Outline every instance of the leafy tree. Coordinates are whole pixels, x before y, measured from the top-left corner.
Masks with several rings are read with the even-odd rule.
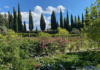
[[[63,22],[63,18],[61,8],[60,11],[60,27],[63,28],[64,28]]]
[[[46,26],[46,25],[43,15],[41,13],[40,25],[41,30],[44,31]]]
[[[29,10],[29,30],[32,31],[33,29],[33,19],[31,14],[31,10]]]
[[[3,26],[4,24],[3,15],[0,14],[0,26]]]
[[[82,29],[82,33],[86,34],[87,38],[91,39],[95,41],[98,41],[100,44],[100,36],[99,38],[100,34],[100,19],[99,21],[100,18],[100,17],[98,18],[90,19],[89,23],[87,24],[90,26],[86,27],[86,23],[84,23],[84,28]],[[99,4],[100,6],[100,1],[98,0],[96,0],[96,2],[94,2],[93,8],[92,6],[89,10],[91,12],[88,16],[88,18],[92,16],[93,17],[97,17],[95,15],[99,10],[96,9],[99,8],[100,8]],[[89,9],[88,8],[87,6],[85,10]],[[95,6],[96,3],[98,4],[96,5]],[[86,18],[86,20],[87,20],[87,19]]]
[[[6,13],[4,15],[5,23],[6,25],[7,18],[7,14]]]

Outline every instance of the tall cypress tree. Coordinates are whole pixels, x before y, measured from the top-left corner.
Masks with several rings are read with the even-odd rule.
[[[13,30],[14,30],[13,23],[13,17],[11,13],[10,15],[10,19],[9,20],[10,24],[10,28]]]
[[[58,21],[56,21],[57,27],[58,29],[59,26]]]
[[[24,32],[26,32],[26,25],[24,20]]]
[[[83,29],[84,25],[83,22],[84,24],[84,19],[83,14],[82,12],[82,27]]]
[[[80,31],[81,25],[80,18],[78,14],[78,28]]]
[[[13,18],[14,16],[13,20],[13,24],[14,30],[13,28],[14,32],[16,30],[16,26],[15,17],[15,8],[13,6]]]
[[[22,27],[21,18],[20,7],[19,2],[18,4],[18,31],[21,32],[22,31]]]
[[[31,10],[29,10],[29,30],[32,31],[33,29],[33,19],[31,14]]]
[[[18,32],[18,19],[16,11],[14,9],[13,15],[14,13],[14,18],[13,19],[14,23],[13,24],[15,33],[16,32]]]
[[[67,22],[66,25],[67,23],[66,30],[70,31],[69,23],[69,19],[68,12],[67,10],[67,14],[66,21]]]
[[[73,28],[73,17],[71,13],[71,32]]]
[[[63,23],[63,18],[61,8],[60,11],[60,27],[63,28],[64,28]]]
[[[66,19],[64,17],[64,29],[66,29]]]
[[[46,24],[44,18],[42,14],[41,13],[40,25],[41,30],[44,31],[45,29]]]
[[[8,11],[8,16],[9,26],[9,30],[11,28],[10,25],[10,11]]]
[[[55,13],[56,12],[52,11],[51,18],[51,28],[52,30],[56,30],[57,29],[56,18]]]

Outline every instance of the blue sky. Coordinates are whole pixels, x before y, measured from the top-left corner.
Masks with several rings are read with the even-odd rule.
[[[89,9],[91,5],[91,1],[92,3],[96,1],[97,0],[0,0],[0,13],[2,14],[6,13],[8,16],[8,12],[9,10],[12,15],[13,13],[13,7],[15,7],[15,9],[18,13],[18,2],[20,5],[20,9],[22,17],[22,24],[24,20],[26,22],[27,30],[29,29],[28,22],[29,24],[29,11],[30,9],[33,17],[34,29],[32,30],[36,29],[37,26],[38,30],[40,30],[40,19],[41,13],[43,14],[46,24],[46,28],[51,28],[47,25],[50,23],[51,23],[51,15],[53,9],[55,12],[56,17],[56,21],[57,19],[59,24],[60,24],[60,7],[62,10],[63,20],[65,16],[65,19],[67,15],[67,11],[68,9],[69,21],[69,25],[71,22],[71,13],[73,16],[73,20],[75,17],[75,15],[77,19],[79,14],[80,18],[81,21],[82,17],[82,12],[84,16],[86,11],[84,10],[87,6]],[[84,17],[85,19],[85,16]]]

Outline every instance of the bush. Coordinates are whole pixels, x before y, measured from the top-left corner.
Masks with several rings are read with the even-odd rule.
[[[63,34],[67,35],[70,33],[65,29],[61,29],[63,28],[59,27],[57,28],[58,32],[56,35],[58,35],[60,32],[60,36],[62,34],[65,35]]]
[[[39,32],[38,35],[39,38],[47,37],[51,37],[51,35],[47,33],[41,32]]]
[[[75,28],[76,29],[71,29],[73,30],[69,33],[72,34],[80,34],[79,30]]]

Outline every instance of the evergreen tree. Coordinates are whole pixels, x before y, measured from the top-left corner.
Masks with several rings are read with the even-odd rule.
[[[20,7],[19,2],[18,4],[18,31],[21,32],[22,31],[22,27],[21,18]]]
[[[16,31],[16,27],[19,27],[15,25],[19,25],[16,23],[16,18],[17,20],[16,16],[17,18],[15,8],[13,6],[13,17],[14,15],[13,21],[13,25],[14,29],[12,30]]]
[[[63,18],[61,8],[60,11],[60,27],[63,28],[64,28],[63,23]]]
[[[43,15],[41,13],[40,25],[41,30],[44,31],[46,26],[46,25]]]
[[[18,32],[18,19],[16,11],[15,12],[15,17],[14,15],[15,23],[15,32]]]
[[[73,28],[73,17],[71,13],[71,32]]]
[[[56,21],[57,27],[58,29],[59,26],[58,21]]]
[[[66,29],[66,19],[64,17],[64,29]]]
[[[83,22],[84,24],[84,19],[83,14],[82,12],[82,27],[83,29],[84,25]]]
[[[11,29],[13,30],[14,29],[13,24],[13,17],[11,13],[10,16],[10,21],[9,19]]]
[[[51,18],[51,28],[52,30],[56,30],[57,29],[56,18],[55,13],[56,12],[52,11]]]
[[[66,23],[66,25],[67,23],[66,30],[70,31],[69,22],[68,10],[67,12]]]
[[[29,30],[32,31],[33,29],[33,19],[31,14],[31,10],[29,10]]]
[[[80,31],[81,25],[80,18],[78,14],[78,28]]]
[[[38,32],[37,27],[36,28],[36,32]]]
[[[26,25],[24,20],[24,32],[26,32]]]

